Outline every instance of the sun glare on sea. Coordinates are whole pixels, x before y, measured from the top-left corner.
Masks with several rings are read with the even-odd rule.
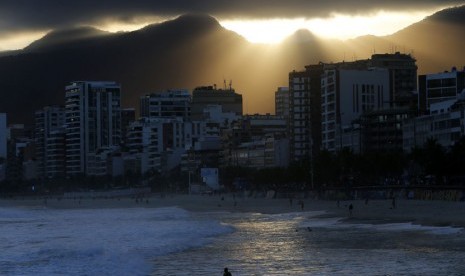
[[[253,43],[266,43],[268,44],[279,43],[299,29],[307,29],[318,36],[326,38],[333,38],[345,40],[365,35],[373,35],[382,36],[391,34],[414,23],[419,21],[431,13],[430,11],[404,13],[394,12],[381,12],[367,16],[351,16],[339,14],[333,14],[330,18],[307,19],[302,18],[290,19],[243,20],[226,20],[220,22],[222,26],[243,36],[249,41]]]

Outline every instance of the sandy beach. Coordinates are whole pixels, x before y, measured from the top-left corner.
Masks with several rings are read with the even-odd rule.
[[[424,225],[465,227],[465,202],[410,200],[396,200],[394,209],[391,200],[371,200],[367,203],[363,200],[339,201],[333,201],[309,199],[303,199],[303,210],[299,199],[294,199],[291,204],[289,199],[254,198],[248,197],[236,197],[230,194],[224,195],[169,195],[162,197],[158,194],[142,198],[72,198],[66,199],[55,197],[39,198],[0,199],[0,207],[18,207],[41,208],[68,209],[109,208],[155,208],[176,206],[190,211],[201,212],[219,211],[236,212],[252,212],[270,214],[309,211],[325,211],[325,217],[342,217],[353,222],[360,221],[366,223],[411,222]],[[350,217],[348,207],[351,203],[354,208]]]

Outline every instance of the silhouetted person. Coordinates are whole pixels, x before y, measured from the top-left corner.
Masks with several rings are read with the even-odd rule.
[[[305,202],[301,201],[300,200],[301,210],[304,210],[304,203]]]
[[[229,272],[227,267],[223,269],[225,270],[224,271],[223,276],[231,276],[233,275]]]
[[[349,215],[351,218],[353,211],[353,206],[351,203],[348,208],[349,208]]]

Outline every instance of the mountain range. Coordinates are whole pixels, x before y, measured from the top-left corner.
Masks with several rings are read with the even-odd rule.
[[[455,66],[462,68],[465,64],[464,42],[465,24],[465,5],[440,11],[406,28],[388,36],[365,36],[345,41],[319,38],[307,30],[300,30],[278,45],[252,44],[234,32],[224,29],[215,18],[207,15],[190,14],[181,16],[173,20],[148,26],[136,31],[120,33],[109,33],[89,27],[55,30],[21,50],[0,52],[0,112],[7,112],[9,123],[32,123],[34,111],[47,105],[64,104],[64,86],[71,81],[82,80],[113,80],[122,85],[122,107],[138,107],[139,97],[145,94],[172,88],[186,88],[191,90],[197,86],[217,84],[218,88],[231,81],[237,92],[243,95],[245,113],[274,113],[274,93],[278,86],[288,86],[288,72],[295,70],[303,70],[305,65],[320,62],[335,62],[369,58],[374,53],[391,53],[397,51],[411,53],[417,60],[419,74],[441,72]]]

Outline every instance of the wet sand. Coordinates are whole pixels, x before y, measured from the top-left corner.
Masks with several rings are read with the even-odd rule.
[[[411,222],[424,225],[465,227],[465,202],[437,201],[409,200],[396,200],[394,209],[391,200],[371,200],[366,204],[364,200],[341,201],[332,201],[309,199],[303,199],[303,210],[299,199],[293,199],[292,204],[289,199],[254,198],[246,197],[235,197],[230,194],[221,196],[217,195],[168,195],[163,197],[156,195],[140,198],[74,198],[64,199],[55,197],[43,198],[32,198],[0,199],[0,207],[50,208],[59,209],[118,208],[145,208],[178,207],[197,212],[225,211],[230,212],[251,212],[271,214],[307,211],[325,211],[324,217],[343,217],[351,222],[376,223]],[[349,214],[348,204],[354,205],[352,215]]]

